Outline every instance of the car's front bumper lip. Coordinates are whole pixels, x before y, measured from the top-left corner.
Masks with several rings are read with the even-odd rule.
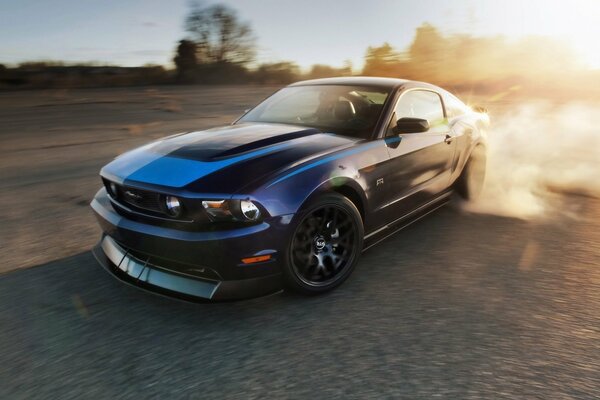
[[[105,235],[93,250],[93,254],[101,265],[114,276],[123,281],[156,292],[189,300],[203,299],[208,300],[232,300],[260,296],[273,293],[281,289],[281,274],[275,274],[257,278],[223,281],[213,280],[187,276],[169,271],[134,256],[116,242],[109,235]]]

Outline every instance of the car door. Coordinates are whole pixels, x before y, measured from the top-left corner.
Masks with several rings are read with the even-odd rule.
[[[384,213],[388,222],[392,221],[432,200],[449,186],[454,155],[456,145],[447,121],[441,97],[436,91],[422,89],[411,89],[401,94],[398,99],[386,133],[387,149],[390,157],[386,166],[385,177],[385,194],[386,200],[382,207],[386,209]],[[428,121],[430,126],[428,131],[417,133],[404,133],[395,131],[396,121],[403,117],[424,119]]]

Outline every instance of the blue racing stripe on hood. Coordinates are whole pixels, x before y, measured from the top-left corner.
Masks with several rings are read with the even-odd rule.
[[[122,184],[127,177],[144,166],[164,156],[165,155],[149,150],[153,144],[150,144],[131,151],[130,151],[119,156],[110,163],[104,167],[102,169],[100,174],[106,178],[118,183]]]
[[[225,159],[214,161],[201,161],[175,157],[165,156],[153,160],[125,177],[125,181],[133,181],[178,188],[183,187],[203,177],[239,162],[250,159],[281,150],[292,145],[289,143],[283,143],[281,144],[272,146]]]

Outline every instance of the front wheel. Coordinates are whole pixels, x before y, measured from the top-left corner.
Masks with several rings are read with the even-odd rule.
[[[337,194],[329,194],[319,198],[312,202],[299,213],[299,218],[289,244],[288,249],[287,263],[284,267],[284,274],[288,288],[304,294],[319,294],[330,290],[336,287],[346,280],[353,270],[362,249],[364,230],[360,213],[352,202],[345,197]]]

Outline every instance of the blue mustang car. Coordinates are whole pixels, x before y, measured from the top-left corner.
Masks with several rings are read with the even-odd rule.
[[[489,121],[485,113],[473,111],[449,92],[430,84],[397,79],[353,77],[303,81],[281,89],[229,126],[171,136],[121,155],[100,170],[103,184],[91,204],[104,233],[93,254],[108,271],[126,282],[161,293],[191,299],[236,299],[268,294],[286,287],[305,294],[323,293],[340,285],[352,272],[362,251],[445,203],[454,191],[468,199],[474,197],[482,186],[486,165],[485,132]]]

